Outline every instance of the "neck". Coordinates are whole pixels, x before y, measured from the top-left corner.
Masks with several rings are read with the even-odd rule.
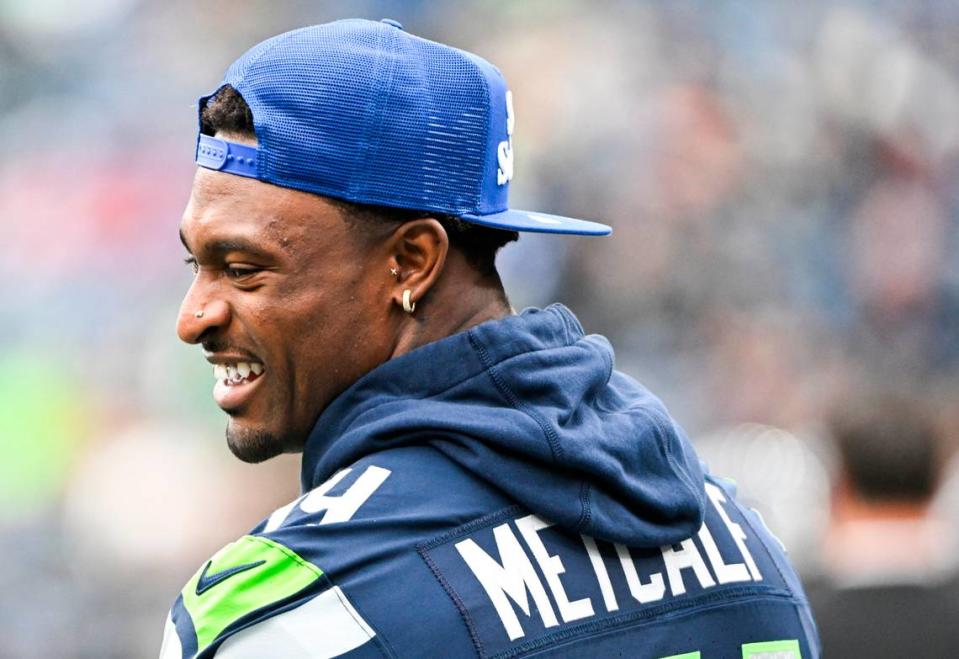
[[[471,267],[461,259],[454,257],[448,259],[443,275],[426,297],[418,303],[414,315],[405,315],[390,358],[394,358],[427,344],[466,330],[484,322],[505,317],[513,313],[505,297],[498,275],[483,278]]]

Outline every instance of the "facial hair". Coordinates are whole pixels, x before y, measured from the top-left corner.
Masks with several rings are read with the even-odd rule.
[[[283,453],[283,445],[280,439],[268,431],[257,429],[243,429],[235,428],[232,422],[227,424],[226,433],[227,445],[232,453],[243,462],[254,464],[266,461]]]

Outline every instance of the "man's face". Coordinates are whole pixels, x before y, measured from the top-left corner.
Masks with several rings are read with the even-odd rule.
[[[215,373],[214,399],[229,416],[226,438],[233,453],[244,461],[259,462],[282,452],[300,451],[319,414],[333,398],[361,376],[388,358],[389,288],[391,283],[386,256],[351,233],[338,209],[320,197],[250,179],[199,168],[181,225],[181,239],[195,261],[196,275],[180,309],[177,326],[179,338],[189,343],[200,343]]]

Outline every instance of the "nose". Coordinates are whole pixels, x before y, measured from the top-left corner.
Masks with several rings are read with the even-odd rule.
[[[229,306],[223,299],[209,299],[209,296],[203,295],[196,281],[186,295],[181,305],[177,321],[177,333],[179,338],[186,343],[193,344],[199,343],[208,331],[225,326],[229,322],[230,314]]]

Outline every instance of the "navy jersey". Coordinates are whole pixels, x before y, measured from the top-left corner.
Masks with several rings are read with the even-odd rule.
[[[755,514],[739,506],[729,486],[704,474],[683,433],[648,391],[612,368],[612,351],[601,337],[585,336],[569,310],[556,306],[485,324],[387,362],[357,382],[322,413],[302,459],[304,494],[204,563],[178,596],[167,624],[161,658],[200,657],[589,657],[818,658],[818,638],[801,586],[782,549]]]

